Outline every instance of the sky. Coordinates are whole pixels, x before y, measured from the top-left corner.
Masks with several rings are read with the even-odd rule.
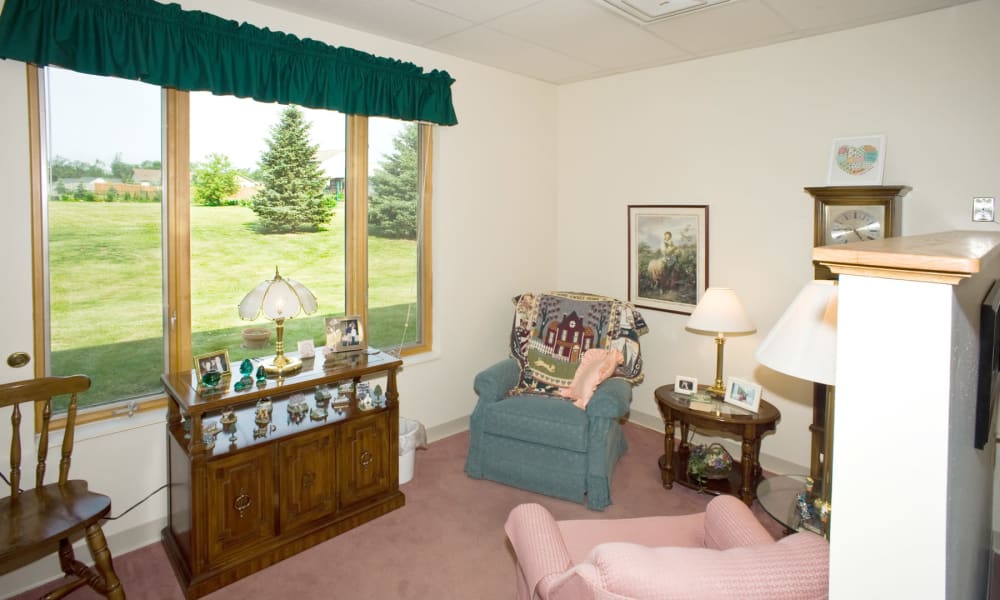
[[[50,122],[48,143],[50,155],[91,163],[97,158],[109,166],[119,151],[124,162],[133,164],[161,158],[161,88],[138,82],[108,77],[100,77],[52,68],[46,70],[46,109]],[[255,169],[273,125],[277,123],[284,106],[228,96],[215,96],[206,92],[192,92],[191,97],[191,161],[200,162],[211,152],[227,155],[235,168]],[[326,164],[342,171],[346,119],[343,114],[330,111],[303,109],[311,125],[312,143],[318,145],[320,151],[341,151],[341,159]],[[371,172],[378,163],[374,158],[393,151],[392,140],[402,122],[372,117],[369,121],[369,146],[374,151],[368,165]]]

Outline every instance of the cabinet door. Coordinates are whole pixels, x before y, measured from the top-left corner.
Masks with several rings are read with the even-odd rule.
[[[285,531],[334,513],[336,508],[335,444],[333,427],[297,436],[280,444],[280,469],[279,498],[281,531]]]
[[[275,534],[273,495],[273,453],[270,447],[236,453],[206,464],[207,484],[206,494],[208,559],[212,564],[243,551],[253,550],[255,545],[273,538]]]
[[[390,490],[389,448],[388,412],[344,423],[341,429],[341,441],[338,455],[341,496],[341,506],[346,506]],[[398,460],[398,456],[392,456],[392,460]]]

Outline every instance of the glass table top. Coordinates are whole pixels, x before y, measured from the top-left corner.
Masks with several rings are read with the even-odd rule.
[[[760,505],[770,516],[790,530],[795,531],[807,530],[816,533],[823,534],[823,524],[813,515],[803,519],[803,504],[800,500],[800,495],[805,492],[807,476],[803,475],[781,475],[765,478],[759,483],[756,493]]]

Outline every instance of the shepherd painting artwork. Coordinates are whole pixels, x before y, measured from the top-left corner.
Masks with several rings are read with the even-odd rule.
[[[691,314],[708,285],[707,265],[708,261],[708,205],[630,205],[628,209],[629,299],[635,306],[683,314]]]

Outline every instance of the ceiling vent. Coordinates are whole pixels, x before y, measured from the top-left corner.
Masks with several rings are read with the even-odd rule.
[[[596,2],[631,20],[643,25],[655,23],[670,18],[729,2],[731,0],[593,0]]]

